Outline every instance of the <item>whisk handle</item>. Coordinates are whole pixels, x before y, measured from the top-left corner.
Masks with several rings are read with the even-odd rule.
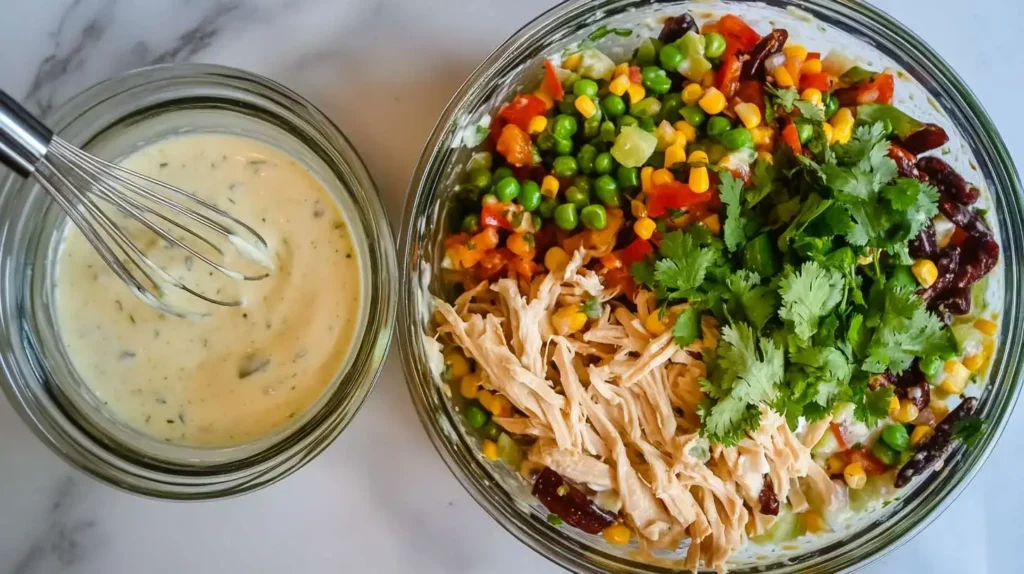
[[[46,153],[53,136],[53,132],[4,91],[0,89],[0,161],[23,177],[28,177],[33,173],[38,163]]]

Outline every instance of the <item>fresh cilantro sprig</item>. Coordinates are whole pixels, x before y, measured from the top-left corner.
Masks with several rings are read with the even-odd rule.
[[[871,373],[881,373],[887,370],[895,374],[901,373],[911,366],[914,359],[943,358],[954,355],[958,347],[953,332],[925,307],[924,301],[908,288],[888,285],[883,293],[884,301],[877,325],[867,347],[867,357],[863,365],[864,370]]]

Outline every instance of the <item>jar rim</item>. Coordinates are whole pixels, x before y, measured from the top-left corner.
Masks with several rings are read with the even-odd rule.
[[[10,174],[0,182],[0,247],[4,292],[23,294],[0,302],[0,327],[6,337],[0,349],[0,365],[5,377],[0,383],[16,411],[44,443],[72,465],[102,481],[131,492],[154,497],[189,500],[235,496],[263,487],[294,472],[328,446],[350,422],[374,385],[389,347],[397,300],[397,263],[393,237],[377,188],[356,150],[337,126],[305,99],[275,82],[252,73],[223,66],[203,64],[169,64],[140,69],[96,84],[75,96],[46,119],[55,133],[82,147],[106,133],[138,120],[146,114],[173,113],[182,109],[207,109],[245,114],[247,119],[265,124],[295,140],[292,145],[324,165],[327,175],[345,195],[347,217],[353,224],[353,240],[362,252],[365,320],[348,353],[347,365],[295,429],[274,440],[257,440],[229,449],[192,449],[193,454],[203,451],[226,453],[221,459],[204,461],[199,457],[186,456],[169,459],[124,444],[99,431],[75,409],[60,381],[54,381],[34,340],[37,336],[27,284],[45,272],[31,269],[31,255],[10,251],[32,245],[32,209],[38,215],[49,198],[24,192],[34,185]],[[18,277],[18,265],[27,269]]]

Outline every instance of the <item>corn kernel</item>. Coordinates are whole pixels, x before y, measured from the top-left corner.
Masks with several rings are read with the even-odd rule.
[[[789,72],[784,66],[780,66],[775,69],[774,75],[777,85],[782,88],[790,88],[794,86],[794,81],[791,74]]]
[[[710,70],[701,77],[701,81],[700,83],[703,88],[707,89],[711,87],[715,84],[716,76],[714,70]]]
[[[668,147],[676,142],[678,137],[676,131],[667,120],[662,120],[654,131],[657,138],[657,148],[659,151],[663,151]]]
[[[674,127],[677,133],[684,137],[686,142],[694,142],[697,138],[697,133],[696,128],[684,120],[675,122]]]
[[[984,354],[979,352],[963,359],[963,365],[968,369],[973,372],[978,372],[984,364]]]
[[[477,394],[476,400],[487,410],[490,411],[490,406],[494,400],[494,396],[491,392],[486,390],[480,389]]]
[[[556,197],[560,186],[559,180],[555,177],[547,174],[542,180],[541,187],[541,191],[544,196],[551,198]]]
[[[760,125],[762,120],[762,116],[760,110],[756,104],[750,103],[741,103],[734,106],[734,110],[744,126],[749,129],[754,128]]]
[[[909,423],[915,420],[920,413],[918,407],[913,402],[908,399],[901,399],[899,410],[895,418],[898,422],[905,423]]]
[[[833,128],[833,143],[837,143],[844,144],[848,142],[852,136],[854,124],[854,119],[853,114],[850,108],[845,107],[839,109],[831,119],[831,123]]]
[[[625,545],[629,543],[632,533],[628,527],[620,523],[615,523],[605,529],[602,533],[603,537],[611,544],[620,545]]]
[[[449,350],[443,354],[446,367],[450,379],[460,379],[470,373],[470,366],[467,360],[461,352],[457,350]]]
[[[897,397],[893,396],[890,400],[889,407],[889,416],[894,419],[896,419],[898,415],[900,407],[900,403]]]
[[[631,83],[628,87],[626,91],[629,94],[630,104],[635,104],[644,98],[646,94],[645,90],[643,86],[639,84],[635,84]]]
[[[814,74],[821,73],[822,69],[822,63],[820,59],[811,59],[809,60],[805,60],[800,69],[801,74]]]
[[[927,425],[918,425],[913,430],[910,437],[911,446],[918,447],[934,435],[934,429]]]
[[[473,399],[477,397],[481,381],[481,377],[474,373],[470,373],[462,378],[460,382],[460,394],[467,399]]]
[[[803,45],[795,44],[789,44],[784,47],[783,52],[788,60],[793,60],[806,61],[809,52]]]
[[[942,390],[950,394],[959,394],[963,392],[971,375],[971,371],[962,363],[954,358],[946,361],[944,367],[945,375],[940,386]]]
[[[938,271],[936,265],[931,261],[927,259],[919,259],[913,263],[911,270],[913,274],[917,279],[918,283],[923,287],[927,288],[934,284],[937,279]]]
[[[630,200],[630,207],[631,213],[634,217],[639,219],[647,216],[647,208],[645,203],[636,199]]]
[[[513,407],[509,399],[501,395],[495,395],[487,408],[494,416],[503,417],[510,417],[513,412]]]
[[[719,114],[725,109],[726,103],[724,94],[716,88],[711,87],[707,89],[703,96],[699,99],[699,106],[707,113],[711,115]]]
[[[619,75],[610,82],[608,88],[610,93],[620,96],[624,95],[627,91],[631,84],[628,74],[624,75]]]
[[[594,116],[597,110],[595,103],[586,95],[581,95],[576,98],[574,102],[575,108],[580,112],[583,117],[588,119],[593,116]]]
[[[686,153],[685,144],[677,141],[677,142],[668,147],[665,151],[665,155],[664,164],[666,168],[671,167],[678,163],[686,162]]]
[[[700,221],[712,234],[717,235],[721,232],[721,225],[719,217],[717,214],[713,214]]]
[[[499,459],[499,451],[498,447],[496,443],[490,440],[484,440],[482,444],[482,452],[484,456],[488,459],[492,461]]]
[[[663,185],[675,181],[675,176],[670,170],[662,168],[660,169],[654,170],[651,176],[651,182],[653,186]]]
[[[530,119],[528,126],[528,133],[533,134],[537,134],[542,133],[545,129],[547,125],[548,121],[547,117],[542,115],[537,115]]]
[[[613,72],[613,76],[621,76],[623,75],[628,76],[629,72],[629,64],[626,62],[622,62],[615,67]]]
[[[749,130],[753,139],[755,147],[768,147],[772,145],[775,132],[771,127],[760,125]]]
[[[588,317],[581,311],[579,305],[568,305],[563,307],[553,314],[551,319],[552,325],[557,334],[564,336],[577,332],[585,326]]]
[[[843,473],[845,481],[849,488],[856,490],[858,490],[864,487],[867,479],[865,471],[861,463],[859,462],[853,462],[845,467]]]
[[[567,70],[574,71],[578,68],[582,60],[582,54],[578,52],[568,56],[562,60],[560,67]]]
[[[668,327],[659,317],[659,311],[656,310],[649,313],[643,324],[645,329],[653,336],[659,336],[667,331]]]
[[[767,162],[769,164],[774,164],[774,158],[772,154],[766,151],[760,151],[757,153],[757,157],[759,160]]]
[[[633,228],[634,231],[639,238],[645,240],[649,240],[656,229],[656,223],[651,218],[645,217],[641,217],[634,223]]]
[[[846,458],[839,454],[832,454],[826,461],[826,469],[829,476],[841,474],[844,470],[847,464],[845,459]]]
[[[811,533],[818,533],[823,532],[828,529],[828,526],[822,515],[814,511],[808,511],[803,514],[805,529]]]
[[[698,83],[691,83],[683,89],[681,96],[685,104],[690,105],[696,104],[704,94],[704,90]]]
[[[822,122],[822,128],[824,133],[827,141],[830,143],[833,141],[834,134],[834,130],[831,124],[827,122]]]
[[[547,93],[546,89],[539,89],[535,91],[534,90],[533,95],[539,99],[544,103],[545,107],[545,111],[551,110],[554,106],[554,101],[551,95]]]
[[[932,411],[936,424],[942,421],[948,413],[948,407],[944,403],[940,402],[933,402],[929,405],[929,409]]]
[[[640,177],[641,175],[641,185],[643,193],[649,193],[652,189],[652,175],[654,171],[654,168],[650,166],[646,166],[641,169]]]
[[[698,194],[708,192],[710,185],[709,176],[707,167],[692,167],[690,170],[688,184],[691,191]]]
[[[998,331],[998,326],[995,322],[985,319],[977,319],[974,323],[974,327],[987,336],[995,336]]]
[[[548,249],[544,256],[544,266],[550,271],[556,273],[562,273],[570,261],[570,257],[565,250],[560,247],[555,246]]]
[[[800,96],[803,101],[810,103],[816,106],[820,106],[822,104],[822,100],[823,96],[820,90],[813,88],[807,88],[802,92]]]
[[[707,153],[701,150],[696,150],[690,154],[688,162],[692,164],[707,164],[709,160]]]

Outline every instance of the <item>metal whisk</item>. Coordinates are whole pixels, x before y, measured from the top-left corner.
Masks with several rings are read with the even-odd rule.
[[[169,287],[178,289],[213,304],[235,307],[242,302],[236,298],[225,298],[218,293],[203,293],[185,280],[197,262],[232,279],[255,281],[267,277],[272,267],[266,242],[253,228],[212,204],[186,191],[95,157],[54,136],[53,132],[7,94],[0,89],[0,161],[24,178],[33,178],[65,212],[115,275],[145,302],[163,311],[178,315],[189,314],[166,300]],[[173,273],[152,259],[165,250],[179,250],[188,272]],[[225,263],[230,248],[250,269],[231,269]]]

